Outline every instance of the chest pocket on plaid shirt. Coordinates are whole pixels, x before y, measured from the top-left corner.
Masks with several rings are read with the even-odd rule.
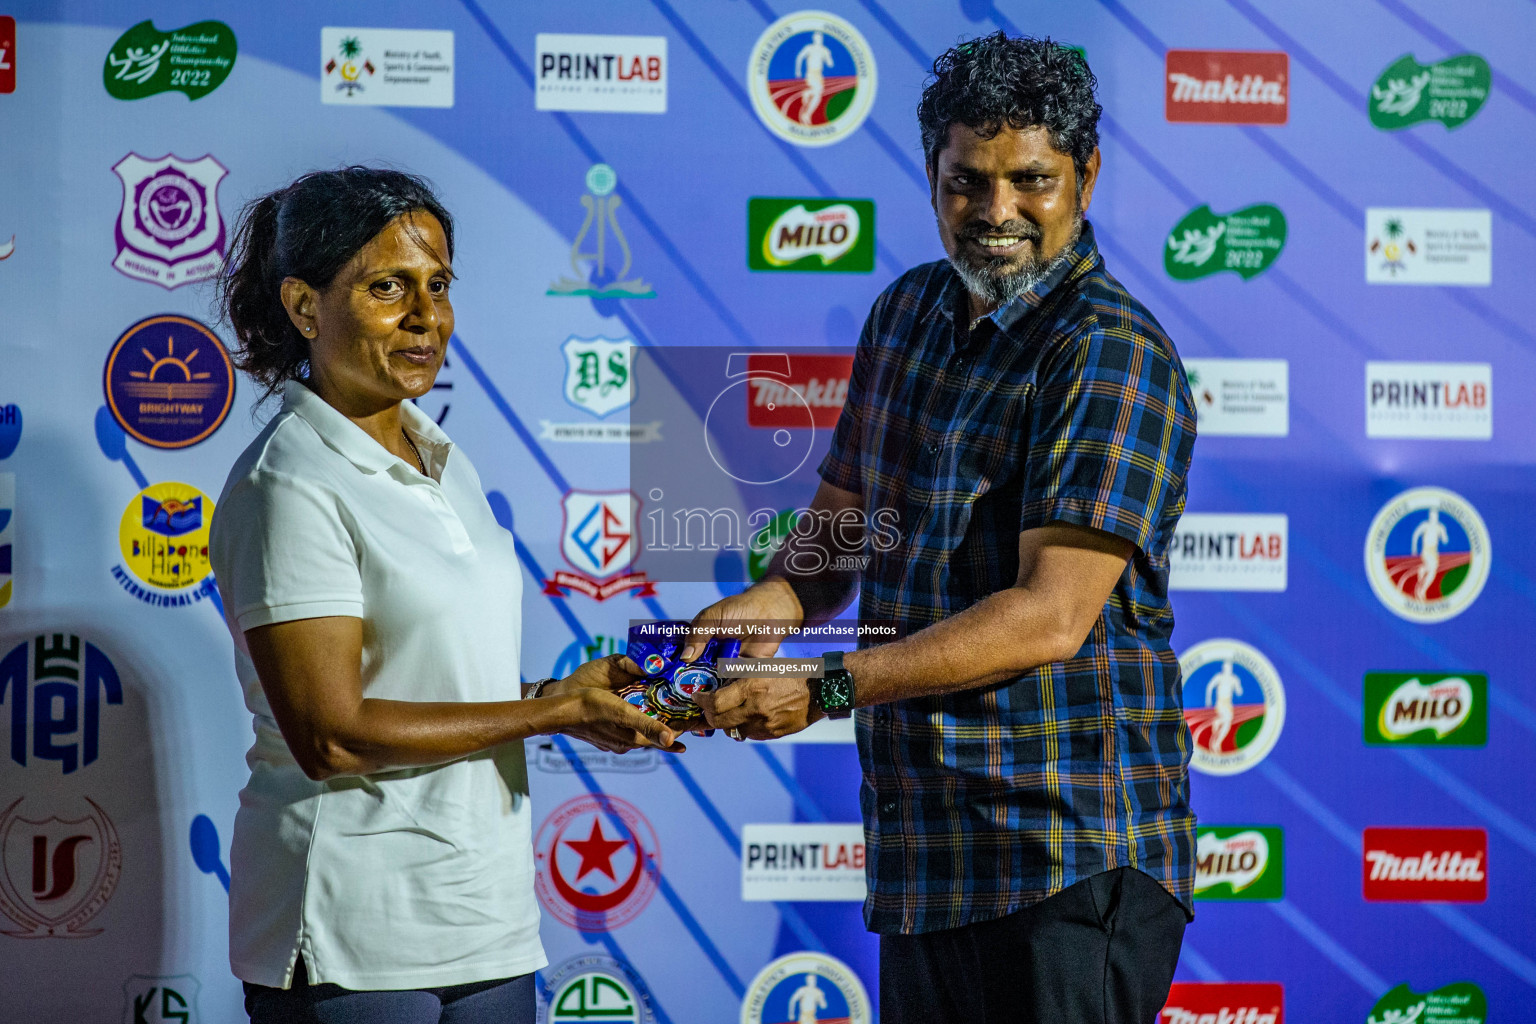
[[[947,480],[954,491],[952,500],[933,512],[947,517],[940,531],[948,538],[951,551],[961,546],[979,503],[989,508],[1007,506],[1015,509],[1011,524],[996,524],[1008,530],[1006,537],[997,537],[995,543],[1015,550],[1017,517],[1031,405],[1036,396],[1033,375],[995,384],[978,380],[965,397],[965,403],[945,434],[934,472],[937,480]]]

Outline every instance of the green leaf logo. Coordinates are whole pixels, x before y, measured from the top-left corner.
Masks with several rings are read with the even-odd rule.
[[[1367,101],[1371,123],[1381,130],[1398,130],[1425,121],[1439,121],[1449,129],[1457,128],[1476,115],[1488,97],[1491,86],[1491,71],[1487,60],[1475,54],[1466,53],[1429,65],[1420,65],[1411,54],[1404,55],[1385,69],[1371,88]]]
[[[166,91],[180,91],[195,101],[211,92],[225,81],[233,67],[237,52],[236,38],[228,26],[219,21],[205,21],[167,32],[158,31],[147,19],[127,30],[110,49],[103,66],[103,80],[107,92],[119,100],[137,100]]]
[[[1461,982],[1447,985],[1426,993],[1416,993],[1404,982],[1381,997],[1367,1018],[1366,1024],[1486,1024],[1487,1004],[1485,995],[1477,985],[1469,982]]]
[[[1257,204],[1223,216],[1215,215],[1207,205],[1189,212],[1171,231],[1164,248],[1165,270],[1176,280],[1193,280],[1229,269],[1247,280],[1269,268],[1285,245],[1287,226],[1283,213],[1273,205]]]

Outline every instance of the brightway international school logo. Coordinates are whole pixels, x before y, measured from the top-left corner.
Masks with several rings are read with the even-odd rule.
[[[610,931],[630,921],[648,905],[656,890],[660,865],[658,839],[648,819],[633,805],[612,795],[574,797],[558,806],[542,824],[535,839],[536,893],[545,909],[564,924],[584,932]]]
[[[208,552],[209,531],[215,503],[194,486],[176,482],[162,482],[141,490],[125,508],[118,531],[123,563],[112,568],[112,575],[129,594],[157,607],[179,607],[202,601],[215,593]]]
[[[654,1024],[656,1017],[650,992],[639,974],[627,963],[603,955],[586,955],[573,958],[542,972],[542,985],[539,991],[538,1024],[585,1024],[596,1019],[608,1024]]]
[[[853,25],[839,17],[821,11],[800,11],[781,18],[765,29],[753,48],[747,70],[747,87],[759,119],[777,136],[800,146],[825,146],[843,140],[860,126],[872,108],[876,90],[876,65],[869,45]]]
[[[23,798],[18,798],[0,813],[0,913],[11,920],[12,927],[0,926],[0,934],[23,938],[85,938],[100,934],[103,929],[87,927],[112,896],[121,875],[121,847],[114,824],[98,804],[86,797],[74,817],[29,818],[22,815]]]
[[[567,589],[581,592],[600,602],[627,590],[634,590],[637,597],[655,597],[654,586],[644,572],[626,571],[640,551],[639,516],[640,499],[629,490],[606,492],[571,490],[562,499],[563,520],[561,553],[576,572],[558,571],[544,583],[543,594],[554,597],[565,597]]]
[[[1260,762],[1276,744],[1284,724],[1286,701],[1279,675],[1268,659],[1257,649],[1236,639],[1211,639],[1195,645],[1180,656],[1185,715],[1194,743],[1191,767],[1206,774],[1223,776],[1242,773]]]
[[[116,227],[117,254],[112,265],[127,276],[171,289],[215,276],[223,262],[226,249],[226,234],[217,203],[217,187],[228,171],[209,154],[192,162],[170,155],[150,160],[132,152],[112,167],[123,185],[123,199]]]
[[[1458,494],[1439,487],[1417,487],[1401,493],[1386,504],[1373,519],[1365,542],[1365,562],[1368,579],[1378,599],[1398,617],[1421,623],[1443,622],[1460,614],[1477,599],[1489,575],[1491,560],[1490,538],[1486,526],[1474,507]]]
[[[114,344],[105,363],[103,387],[109,411],[128,435],[149,446],[164,449],[183,449],[205,440],[222,425],[231,407],[235,388],[234,368],[226,348],[210,328],[186,316],[167,314],[146,318],[130,326]]]
[[[763,968],[749,986],[742,1005],[741,1024],[795,1024],[799,1022],[819,1022],[828,1024],[869,1024],[873,1019],[869,998],[856,973],[840,960],[822,953],[800,952],[780,957]]]

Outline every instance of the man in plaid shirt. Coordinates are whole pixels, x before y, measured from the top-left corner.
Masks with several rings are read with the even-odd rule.
[[[818,528],[797,530],[760,583],[703,611],[696,629],[751,620],[826,621],[859,592],[861,621],[896,621],[904,638],[848,654],[837,680],[851,684],[863,778],[861,801],[868,846],[867,926],[881,935],[881,1012],[883,1021],[1031,1021],[1148,1024],[1165,1001],[1188,920],[1194,872],[1194,817],[1187,800],[1189,747],[1168,595],[1168,545],[1183,509],[1196,421],[1179,356],[1155,319],[1106,269],[1085,218],[1099,170],[1095,81],[1081,54],[1047,41],[992,34],[941,55],[918,108],[934,208],[948,259],[909,270],[877,299],[857,348],[849,389],[811,510]],[[757,740],[791,733],[848,704],[823,680],[746,679],[701,699],[711,725]],[[848,513],[895,518],[896,532],[872,526],[857,539],[868,561],[862,574],[792,572],[795,551],[843,551]],[[743,653],[771,654],[777,645],[764,641]]]

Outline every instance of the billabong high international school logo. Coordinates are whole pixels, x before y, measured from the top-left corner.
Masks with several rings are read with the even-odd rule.
[[[576,797],[558,806],[542,824],[535,839],[536,892],[545,909],[564,924],[585,932],[609,931],[629,922],[648,905],[657,888],[656,877],[660,870],[659,847],[653,827],[637,807],[618,797]]]
[[[544,971],[538,1011],[538,1024],[589,1024],[596,1019],[611,1024],[654,1024],[656,1018],[649,990],[640,976],[630,965],[607,956],[587,955],[571,959]]]
[[[226,248],[226,234],[217,203],[217,187],[228,171],[212,155],[189,161],[170,155],[151,160],[132,152],[112,167],[123,185],[123,198],[115,233],[117,253],[112,265],[127,276],[171,289],[215,276],[222,264]]]
[[[1195,645],[1180,656],[1185,715],[1195,745],[1190,767],[1209,775],[1233,775],[1247,770],[1261,761],[1273,748],[1283,728],[1286,704],[1284,690],[1275,667],[1258,649],[1233,639],[1211,639]]]
[[[563,521],[561,553],[576,572],[557,571],[551,579],[545,581],[543,591],[547,596],[566,597],[565,588],[574,589],[600,601],[626,590],[634,589],[639,597],[655,596],[655,592],[644,572],[625,572],[640,551],[639,518],[640,499],[629,491],[600,492],[572,490],[562,498]]]
[[[162,482],[142,490],[129,503],[120,521],[119,538],[123,564],[113,568],[113,575],[128,593],[148,603],[163,607],[179,607],[203,600],[215,591],[208,554],[208,535],[215,503],[195,487],[184,483]]]
[[[843,19],[821,11],[800,11],[781,18],[766,29],[753,48],[747,70],[747,87],[759,119],[778,137],[801,146],[826,146],[844,139],[861,125],[872,107],[876,90],[876,67],[870,47],[856,28]]]
[[[226,419],[234,397],[235,377],[231,359],[221,340],[206,326],[186,316],[167,314],[143,319],[127,329],[112,347],[105,364],[103,386],[107,405],[114,418],[129,436],[154,448],[177,449],[195,445],[212,435]]]
[[[86,938],[102,932],[87,926],[111,897],[121,875],[121,848],[114,824],[98,804],[86,797],[71,817],[30,818],[22,815],[23,798],[18,798],[0,813],[0,912],[11,921],[11,928],[0,922],[0,934],[24,938]]]
[[[1419,487],[1403,492],[1386,504],[1373,519],[1365,543],[1365,562],[1368,579],[1378,599],[1395,614],[1411,621],[1424,623],[1441,622],[1459,615],[1478,597],[1487,579],[1492,559],[1488,530],[1474,507],[1459,495],[1439,487]]]
[[[799,952],[780,957],[763,968],[752,981],[742,1005],[740,1024],[794,1024],[807,1021],[830,1024],[871,1024],[873,1016],[867,994],[856,973],[841,961],[829,955],[809,952]]]
[[[569,251],[573,276],[559,278],[548,287],[545,294],[553,296],[581,296],[599,299],[624,298],[655,298],[653,287],[639,277],[628,278],[632,264],[631,249],[616,217],[622,199],[616,192],[618,175],[610,165],[599,163],[592,166],[585,176],[586,194],[579,198],[586,215]]]

